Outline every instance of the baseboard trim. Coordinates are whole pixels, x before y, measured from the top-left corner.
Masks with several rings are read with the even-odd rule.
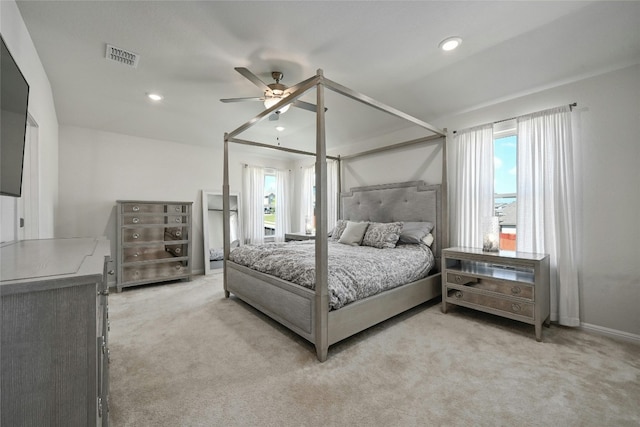
[[[640,344],[640,335],[613,329],[591,324],[586,323],[582,322],[580,326],[581,329],[616,339],[633,342],[633,343]]]

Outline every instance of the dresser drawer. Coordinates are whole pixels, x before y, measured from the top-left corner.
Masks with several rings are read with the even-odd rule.
[[[185,244],[179,244],[175,245],[166,245],[165,247],[167,252],[172,255],[176,257],[180,257],[187,256],[187,245]]]
[[[165,213],[165,205],[161,204],[139,203],[122,203],[122,213]]]
[[[187,228],[181,227],[170,227],[165,229],[164,240],[188,240],[189,237]]]
[[[124,263],[138,262],[168,258],[172,258],[171,254],[168,254],[163,243],[158,245],[146,246],[140,246],[124,248],[122,250],[122,259]]]
[[[187,213],[188,211],[187,206],[185,205],[166,205],[167,209],[166,211],[168,214],[183,213]]]
[[[147,242],[160,241],[164,240],[164,228],[159,227],[157,228],[126,228],[122,229],[122,240],[126,243]]]
[[[187,216],[185,215],[180,215],[178,216],[174,215],[171,215],[167,216],[166,224],[170,225],[171,224],[186,224],[187,222]]]
[[[534,287],[524,283],[504,281],[485,278],[480,278],[473,276],[455,272],[448,271],[446,276],[447,278],[447,283],[462,285],[466,285],[478,289],[508,295],[515,296],[533,301],[534,299]]]
[[[168,262],[164,263],[160,263],[136,266],[127,266],[123,267],[123,282],[131,282],[155,279],[164,279],[177,276],[181,276],[189,273],[187,267],[181,262]]]
[[[134,225],[141,224],[139,225],[158,224],[165,224],[165,215],[128,215],[123,217],[123,225]]]
[[[514,314],[532,319],[534,318],[534,303],[515,301],[511,299],[507,299],[480,293],[470,291],[451,288],[447,288],[447,299],[451,299],[453,303],[463,305],[466,303],[489,308],[507,313]]]

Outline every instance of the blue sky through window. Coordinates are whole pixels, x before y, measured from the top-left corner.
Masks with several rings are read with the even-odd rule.
[[[517,137],[514,135],[505,137],[494,139],[494,194],[517,193],[517,188],[516,172],[517,162],[516,153]]]

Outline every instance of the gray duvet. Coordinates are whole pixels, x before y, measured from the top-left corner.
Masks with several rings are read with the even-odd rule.
[[[330,309],[338,309],[349,303],[365,298],[389,289],[418,280],[427,276],[435,262],[433,254],[429,248],[422,244],[400,244],[392,249],[380,249],[367,246],[350,246],[334,241],[328,241],[328,265]],[[266,273],[311,289],[315,289],[315,248],[313,240],[304,242],[270,243],[259,245],[245,245],[231,250],[229,259],[238,264]]]

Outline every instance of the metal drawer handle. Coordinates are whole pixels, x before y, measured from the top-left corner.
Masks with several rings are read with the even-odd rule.
[[[176,248],[175,247],[174,252],[178,254],[181,253],[181,248]]]
[[[177,223],[181,223],[181,217],[180,219],[179,217],[175,219],[176,224]]]
[[[138,217],[134,217],[132,220],[133,223],[136,224],[140,222],[140,219]]]
[[[132,211],[134,212],[138,212],[140,210],[139,206],[133,206]]]
[[[513,312],[519,312],[521,310],[521,306],[518,304],[513,303],[511,307]]]
[[[516,295],[521,293],[521,288],[518,286],[514,286],[511,288],[511,292]]]
[[[115,273],[115,271],[113,270],[111,270],[109,271],[108,272],[109,275],[114,275]]]
[[[138,233],[134,233],[132,237],[134,238],[132,239],[138,239],[140,237]]]
[[[181,207],[175,207],[175,211],[178,212],[182,211],[181,210]]]
[[[182,266],[179,264],[176,265],[176,270],[179,270],[177,271],[181,270]]]
[[[463,293],[459,290],[455,292],[454,296],[459,299],[463,297]]]
[[[180,237],[181,235],[181,231],[176,231],[175,234],[175,236]]]

